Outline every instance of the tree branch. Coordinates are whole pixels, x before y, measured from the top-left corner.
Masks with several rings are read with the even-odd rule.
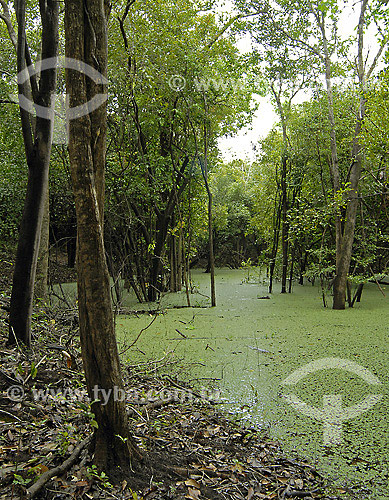
[[[0,12],[0,17],[4,22],[6,25],[10,39],[15,49],[16,52],[17,50],[17,36],[14,28],[12,22],[10,14],[7,3],[6,4],[5,0],[0,0],[0,4],[2,7],[3,11],[2,15]]]
[[[79,455],[83,449],[88,445],[91,440],[91,436],[89,436],[85,439],[76,447],[71,456],[60,465],[42,474],[39,478],[27,491],[27,498],[32,499],[42,488],[50,479],[61,474],[69,469],[76,461]]]

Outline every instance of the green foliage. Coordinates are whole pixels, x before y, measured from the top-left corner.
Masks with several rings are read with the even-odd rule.
[[[91,465],[93,466],[87,467],[87,476],[91,479],[97,479],[101,484],[104,488],[111,488],[112,486],[107,475],[104,471],[99,472],[99,471],[96,465]]]

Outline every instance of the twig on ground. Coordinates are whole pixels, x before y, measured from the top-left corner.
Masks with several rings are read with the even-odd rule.
[[[82,450],[88,445],[91,440],[91,436],[88,436],[76,447],[71,456],[60,465],[42,474],[39,478],[31,487],[27,489],[26,496],[28,500],[32,499],[42,488],[49,480],[55,476],[59,475],[70,469],[77,459]]]

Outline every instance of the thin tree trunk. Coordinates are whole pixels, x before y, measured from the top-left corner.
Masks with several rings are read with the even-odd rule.
[[[213,236],[212,207],[212,194],[209,186],[208,179],[207,151],[208,144],[207,133],[207,129],[205,124],[204,126],[204,162],[201,168],[206,189],[207,193],[208,201],[207,213],[208,217],[208,228],[209,250],[208,256],[209,256],[208,264],[209,266],[211,286],[211,306],[216,307],[215,275],[214,251]]]
[[[215,267],[214,258],[213,235],[212,212],[212,195],[208,186],[207,190],[208,196],[208,226],[209,248],[209,262],[210,266],[211,286],[211,306],[214,307],[216,306],[216,302],[215,279]]]
[[[279,237],[280,226],[281,216],[281,206],[275,207],[276,213],[273,236],[273,242],[270,261],[269,270],[269,293],[272,293],[273,287],[274,272],[275,268],[277,252],[278,251]],[[277,198],[277,196],[275,202],[277,206]]]
[[[177,290],[180,291],[182,290],[183,278],[183,259],[184,261],[183,252],[183,242],[182,225],[182,221],[180,221],[180,226],[177,245]]]
[[[282,205],[281,210],[282,230],[281,235],[282,257],[282,270],[281,289],[281,293],[286,293],[287,278],[288,264],[288,238],[289,230],[287,218],[288,207],[287,186],[287,157],[283,155],[282,163],[281,186]]]
[[[49,204],[49,197],[47,192],[44,208],[44,211],[42,220],[40,244],[37,264],[36,279],[34,294],[36,298],[45,300],[47,298],[48,284],[49,255],[49,227],[50,223]]]
[[[277,108],[281,121],[283,138],[282,151],[281,180],[281,217],[282,227],[281,234],[282,256],[282,268],[281,289],[281,293],[286,293],[288,262],[288,241],[289,227],[287,219],[288,205],[288,194],[287,189],[288,185],[287,181],[288,155],[287,119],[285,115],[283,106],[281,100],[281,82],[280,87],[277,92],[273,84],[270,86],[277,104]]]
[[[291,293],[292,291],[293,278],[294,270],[295,258],[296,250],[296,246],[294,245],[292,250],[291,261],[290,271],[289,282],[288,293]]]
[[[170,237],[170,291],[172,292],[176,292],[178,291],[177,280],[177,256],[176,241],[176,237],[173,233]]]
[[[28,111],[20,107],[21,121],[28,168],[28,179],[26,195],[19,236],[13,279],[9,320],[9,343],[13,344],[17,339],[29,347],[31,343],[31,322],[36,271],[45,201],[47,195],[49,166],[51,152],[53,128],[52,120],[37,116],[35,123],[35,133],[33,133]],[[57,56],[58,40],[58,25],[59,3],[54,0],[48,0],[40,5],[40,11],[42,23],[42,60]],[[39,89],[34,87],[34,101],[50,109],[56,85],[56,67],[42,72],[40,79]],[[20,0],[17,4],[18,33],[17,48],[17,61],[18,73],[25,68],[28,57],[26,51],[27,46],[25,28],[25,0]],[[29,92],[26,84],[19,84],[19,94],[27,96]],[[32,76],[31,81],[37,83]]]

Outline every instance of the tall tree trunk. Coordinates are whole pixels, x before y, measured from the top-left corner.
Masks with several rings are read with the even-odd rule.
[[[77,266],[81,348],[88,392],[98,426],[95,432],[94,460],[98,467],[109,471],[119,467],[127,470],[132,458],[142,458],[129,431],[124,395],[111,303],[110,286],[103,242],[104,176],[106,137],[106,105],[102,106],[89,115],[76,118],[69,123],[69,152],[72,183],[76,209],[78,234]],[[106,17],[103,2],[99,0],[66,0],[65,5],[66,56],[91,65],[105,77],[107,68],[107,46]],[[80,72],[67,69],[66,74],[67,91],[71,108],[85,103],[97,94],[107,92],[102,80],[99,84],[88,82],[80,64]],[[102,400],[103,390],[109,396],[105,405]]]
[[[47,195],[49,166],[51,152],[53,128],[53,120],[37,116],[35,123],[35,130],[33,134],[29,112],[20,107],[21,121],[28,168],[28,179],[26,196],[20,229],[13,279],[9,320],[9,343],[14,343],[18,340],[29,346],[31,342],[31,321],[36,271],[45,201]],[[40,4],[40,12],[42,24],[42,60],[57,56],[58,40],[58,25],[59,3],[54,0],[48,0]],[[56,86],[56,67],[42,72],[38,88],[35,76],[30,79],[35,85],[32,93],[35,103],[50,109]],[[25,0],[19,0],[17,4],[18,35],[17,42],[17,61],[18,73],[26,68],[26,61],[31,63],[26,39],[25,26]],[[30,92],[26,83],[19,83],[19,95],[28,96]]]
[[[42,221],[40,243],[37,265],[36,278],[34,293],[35,297],[45,300],[47,298],[48,284],[49,255],[49,227],[50,223],[49,202],[49,194],[47,191],[44,207],[44,211]]]
[[[213,235],[212,210],[212,194],[209,186],[208,179],[207,156],[206,155],[203,163],[199,157],[199,160],[202,173],[207,193],[208,201],[208,208],[207,212],[208,216],[208,265],[206,272],[210,272],[211,284],[211,306],[214,307],[216,306],[215,276],[214,250]]]
[[[361,174],[362,166],[362,154],[361,147],[359,143],[359,135],[361,128],[361,123],[359,120],[356,127],[353,150],[353,163],[350,173],[350,187],[348,193],[349,198],[347,206],[343,234],[341,240],[341,244],[339,256],[337,263],[337,271],[334,283],[333,309],[344,309],[345,305],[348,277],[352,253],[355,231],[358,203],[358,186]],[[364,109],[364,101],[361,105],[361,117]]]
[[[185,258],[183,252],[183,238],[182,225],[182,221],[180,221],[180,227],[178,236],[177,249],[177,290],[180,291],[182,290],[183,278],[183,262]]]
[[[275,200],[275,209],[274,207],[275,214],[273,228],[273,241],[270,259],[269,272],[269,293],[272,293],[273,287],[273,283],[275,267],[277,254],[278,250],[279,240],[279,236],[281,217],[281,206],[278,202],[278,195],[276,195]]]
[[[357,70],[359,85],[359,109],[355,127],[352,151],[352,164],[349,170],[349,184],[348,197],[343,232],[337,253],[336,277],[334,281],[334,288],[333,309],[345,309],[345,304],[348,276],[351,260],[355,232],[358,204],[358,188],[362,170],[363,156],[361,145],[359,139],[365,114],[366,106],[366,100],[365,96],[366,92],[365,83],[366,73],[365,62],[363,53],[365,22],[365,16],[368,0],[362,0],[358,28],[358,45]],[[378,59],[375,59],[368,73],[369,75]]]
[[[209,248],[209,263],[210,267],[211,287],[211,306],[214,307],[216,306],[216,302],[215,279],[215,271],[214,252],[213,235],[212,212],[212,195],[207,182],[208,206],[208,226]]]
[[[370,76],[377,63],[385,45],[381,46],[368,72],[366,73],[365,61],[363,52],[364,44],[365,16],[368,0],[362,0],[358,26],[358,41],[357,72],[359,84],[360,100],[359,111],[355,128],[352,152],[352,164],[349,170],[349,186],[344,226],[342,229],[340,209],[335,205],[336,253],[336,275],[333,285],[334,294],[333,299],[333,309],[341,310],[345,308],[348,275],[350,266],[355,230],[358,201],[358,186],[361,175],[362,165],[362,153],[359,138],[365,113],[365,82],[366,74]],[[331,149],[331,173],[334,195],[336,201],[340,190],[340,179],[336,138],[336,125],[334,111],[330,54],[327,40],[324,14],[317,18],[322,37],[324,54],[326,84],[330,127]]]
[[[287,278],[288,262],[288,241],[289,227],[287,218],[288,206],[287,181],[287,157],[284,153],[282,160],[281,185],[281,189],[282,203],[281,210],[282,230],[281,235],[282,257],[282,270],[281,289],[281,293],[286,293]]]
[[[291,264],[290,269],[289,282],[288,293],[291,293],[292,291],[293,280],[294,270],[295,259],[296,251],[296,242],[293,246],[291,258]]]
[[[276,90],[274,85],[271,83],[271,89],[277,105],[277,109],[281,120],[283,140],[282,146],[281,171],[281,178],[280,182],[281,192],[281,210],[280,219],[282,223],[281,237],[282,253],[282,268],[281,289],[281,293],[286,293],[288,262],[288,243],[289,227],[287,218],[288,206],[288,147],[287,124],[287,118],[281,101],[282,79],[281,79],[278,91]],[[291,100],[289,100],[288,106],[290,109]]]
[[[177,279],[177,256],[176,241],[176,237],[173,233],[170,237],[170,291],[173,292],[177,292],[178,290]]]
[[[167,234],[170,221],[170,217],[165,216],[163,212],[157,218],[157,229],[155,245],[153,256],[151,260],[151,265],[148,292],[148,301],[152,302],[156,301],[162,291],[162,281],[161,277],[162,271],[162,262]]]

